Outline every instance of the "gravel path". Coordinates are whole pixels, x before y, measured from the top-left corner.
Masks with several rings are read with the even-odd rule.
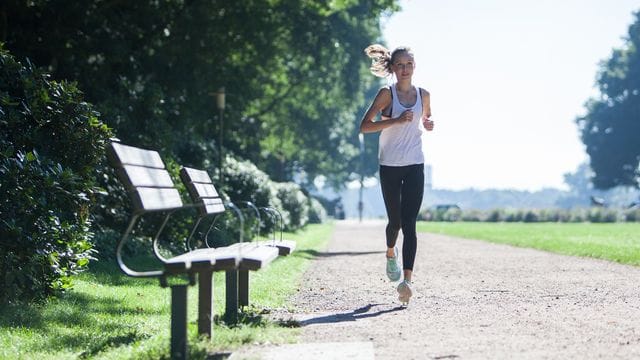
[[[533,250],[430,234],[418,234],[418,251],[414,273],[414,288],[417,293],[407,308],[400,308],[394,285],[388,281],[384,272],[384,222],[337,222],[335,232],[326,252],[322,253],[305,274],[302,288],[292,300],[298,312],[292,316],[302,324],[301,344],[328,343],[327,351],[316,358],[340,358],[340,350],[334,343],[356,344],[371,343],[375,359],[640,359],[640,268],[591,259],[569,257]],[[263,358],[287,358],[283,351],[260,349]],[[298,351],[296,359],[307,358]]]

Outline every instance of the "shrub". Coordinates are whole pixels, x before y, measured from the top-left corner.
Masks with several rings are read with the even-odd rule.
[[[522,221],[526,223],[530,223],[537,222],[541,219],[540,218],[536,210],[528,210],[526,211],[525,212],[523,218],[522,216]]]
[[[640,222],[640,208],[636,209],[632,209],[626,210],[625,215],[625,221],[630,222]]]
[[[587,217],[588,221],[595,223],[610,223],[618,221],[618,213],[616,210],[612,209],[594,207],[590,209]]]
[[[325,222],[328,216],[326,210],[320,201],[314,197],[309,198],[309,223],[315,224],[319,224]]]
[[[482,211],[480,210],[466,210],[464,211],[463,211],[459,219],[460,220],[470,222],[477,222],[484,221],[484,217],[485,217]]]
[[[504,221],[507,222],[518,222],[522,221],[523,217],[523,213],[519,210],[510,209],[506,211],[505,212]]]
[[[283,216],[289,220],[285,224],[285,228],[290,231],[296,230],[306,225],[309,219],[309,205],[307,196],[302,192],[300,186],[291,182],[275,183],[276,193],[282,204],[284,211]]]
[[[486,219],[487,222],[499,222],[503,220],[504,218],[504,211],[500,209],[492,209],[489,213]]]
[[[259,169],[251,162],[237,159],[232,156],[228,155],[225,158],[223,177],[224,181],[223,186],[218,188],[229,200],[235,203],[240,207],[243,207],[243,202],[249,201],[259,208],[270,207],[274,207],[281,211],[281,207],[270,185],[271,181],[267,175]],[[250,239],[254,223],[256,218],[250,210],[245,207],[243,212],[246,216],[245,238]],[[272,218],[265,213],[261,211],[262,229],[263,232],[267,232],[272,231],[275,224]]]
[[[110,136],[110,130],[98,120],[98,115],[90,104],[82,101],[82,94],[73,83],[49,81],[49,76],[27,61],[26,66],[17,61],[0,44],[0,239],[1,274],[0,279],[0,302],[12,302],[18,299],[26,300],[40,299],[71,287],[71,276],[87,266],[91,253],[90,210],[95,198],[95,170],[104,153],[104,147]]]

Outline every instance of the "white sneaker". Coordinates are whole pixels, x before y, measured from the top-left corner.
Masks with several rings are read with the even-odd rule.
[[[386,269],[386,273],[389,279],[393,282],[397,281],[400,279],[401,275],[401,270],[399,266],[397,261],[398,255],[398,247],[394,248],[394,256],[390,258],[387,258]]]
[[[411,282],[404,280],[399,284],[397,288],[398,296],[399,301],[405,306],[408,305],[409,301],[413,294],[413,292],[411,288]]]

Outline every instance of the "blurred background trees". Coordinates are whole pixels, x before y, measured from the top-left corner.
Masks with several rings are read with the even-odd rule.
[[[180,165],[198,167],[218,176],[219,132],[224,129],[223,148],[227,163],[222,190],[233,200],[252,200],[259,206],[276,205],[282,214],[285,230],[296,230],[311,221],[320,222],[326,214],[319,201],[308,196],[318,175],[337,188],[363,170],[370,176],[378,169],[372,145],[364,169],[360,167],[357,126],[365,104],[365,96],[379,87],[379,80],[370,75],[364,47],[381,39],[380,19],[397,9],[396,1],[243,0],[84,1],[4,0],[0,4],[0,196],[0,267],[3,271],[0,302],[42,298],[71,287],[71,276],[84,268],[95,255],[108,258],[127,216],[128,201],[104,159],[104,148],[112,135],[127,144],[158,150],[175,176]],[[213,95],[222,87],[227,91],[224,126]],[[185,234],[190,219],[183,218],[169,231],[175,239]]]
[[[251,161],[277,181],[288,181],[301,174],[297,180],[309,186],[318,173],[324,175],[331,184],[339,186],[356,170],[358,150],[356,125],[363,108],[365,91],[380,85],[367,71],[367,60],[362,50],[372,42],[381,40],[380,17],[398,8],[393,0],[347,1],[190,1],[180,0],[127,2],[94,0],[86,1],[6,0],[0,6],[0,40],[19,59],[29,58],[34,63],[47,69],[54,79],[73,80],[101,114],[101,118],[123,142],[158,149],[164,154],[172,154],[181,164],[202,167],[217,156],[217,141],[220,123],[212,94],[224,86],[227,96],[224,130],[224,145],[227,150]],[[373,174],[377,168],[370,166],[368,173]]]
[[[623,48],[614,49],[610,58],[602,62],[596,83],[600,93],[598,97],[590,99],[586,104],[587,114],[577,120],[581,131],[582,140],[590,157],[590,165],[594,173],[591,179],[596,188],[605,189],[621,186],[640,187],[640,12],[636,12],[634,23],[630,26]]]

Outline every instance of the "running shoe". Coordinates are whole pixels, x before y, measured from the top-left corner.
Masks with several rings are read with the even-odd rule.
[[[398,296],[399,301],[404,305],[408,305],[410,299],[413,294],[413,292],[411,288],[411,282],[404,280],[399,284],[397,288]]]
[[[389,279],[394,282],[399,280],[401,276],[401,270],[398,264],[397,258],[398,256],[398,247],[394,248],[394,256],[390,258],[388,256],[387,260],[386,269],[386,273]]]

